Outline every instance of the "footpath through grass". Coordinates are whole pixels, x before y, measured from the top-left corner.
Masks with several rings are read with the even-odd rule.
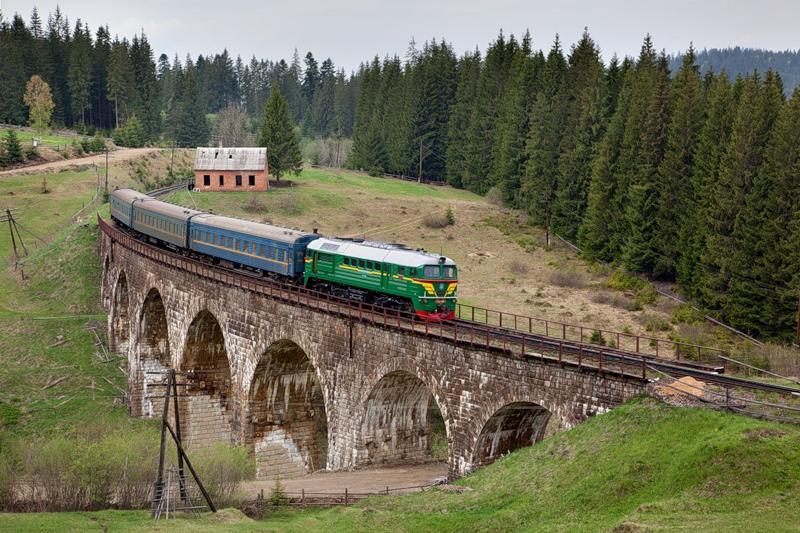
[[[305,511],[281,511],[256,522],[232,510],[217,516],[153,523],[146,512],[120,512],[0,515],[0,525],[15,531],[105,530],[114,531],[459,531],[796,531],[800,520],[800,429],[707,410],[673,408],[644,397],[536,445],[514,453],[456,483],[470,489],[459,494],[438,489],[407,496],[371,498],[352,507]]]

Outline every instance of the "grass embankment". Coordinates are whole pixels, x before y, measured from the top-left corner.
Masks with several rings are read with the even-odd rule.
[[[352,507],[301,512],[283,511],[255,522],[229,510],[221,516],[153,523],[145,512],[116,512],[19,515],[0,515],[0,524],[17,531],[58,531],[62,529],[128,531],[444,531],[640,531],[663,530],[704,531],[795,531],[800,518],[800,429],[707,410],[671,408],[650,399],[637,399],[624,406],[538,444],[516,452],[456,483],[471,490],[459,494],[436,490],[408,496],[372,498]]]
[[[106,316],[99,302],[100,263],[96,255],[97,229],[91,202],[96,193],[96,176],[92,170],[48,174],[48,194],[41,193],[41,176],[14,176],[0,179],[0,208],[11,207],[22,228],[21,233],[31,255],[21,258],[16,272],[10,260],[0,274],[0,380],[0,429],[16,435],[47,435],[68,432],[92,431],[91,427],[125,427],[142,423],[129,420],[120,400],[125,378],[116,366],[123,361],[102,362],[96,355],[95,336],[86,326],[97,325],[99,335],[104,336]],[[0,233],[0,254],[4,259],[12,256],[12,244],[6,227]],[[117,168],[112,174],[115,180],[124,181],[126,175]]]
[[[70,144],[75,140],[83,137],[71,132],[60,133],[56,131],[48,131],[40,135],[29,128],[21,128],[23,129],[14,128],[13,130],[20,142],[27,144],[31,144],[33,138],[39,139],[41,145],[52,147],[63,147]],[[0,136],[5,137],[8,128],[0,128]]]

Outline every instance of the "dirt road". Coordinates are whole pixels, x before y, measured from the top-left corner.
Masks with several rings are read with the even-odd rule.
[[[85,157],[63,160],[52,161],[20,168],[0,171],[0,177],[12,175],[23,175],[40,173],[45,172],[55,172],[72,169],[88,165],[96,164],[101,166],[105,166],[105,153]],[[109,152],[109,165],[151,153],[160,150],[159,148],[123,148]]]
[[[347,488],[349,493],[378,493],[389,488],[413,487],[432,484],[436,481],[446,478],[448,468],[447,463],[432,463],[423,465],[401,467],[381,468],[341,472],[319,472],[299,478],[287,479],[280,479],[286,493],[300,493],[303,488],[307,493],[340,494]],[[244,485],[244,491],[248,496],[256,497],[262,488],[265,495],[269,495],[273,489],[275,480],[250,481]],[[396,490],[392,494],[399,494]]]

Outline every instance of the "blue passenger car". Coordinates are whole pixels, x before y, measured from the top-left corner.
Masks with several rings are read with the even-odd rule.
[[[203,214],[192,217],[190,224],[189,246],[193,251],[214,256],[225,260],[293,278],[303,274],[305,251],[307,244],[320,236],[315,233],[309,233],[216,215]]]
[[[110,210],[111,217],[128,227],[131,227],[131,221],[133,204],[138,202],[152,200],[150,197],[131,189],[119,189],[111,192],[109,196]]]
[[[202,212],[167,203],[152,199],[142,201],[133,202],[132,229],[177,247],[188,248],[188,232],[189,222],[192,217],[203,214]]]

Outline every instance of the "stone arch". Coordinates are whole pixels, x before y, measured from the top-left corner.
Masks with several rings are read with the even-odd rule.
[[[473,468],[490,464],[503,455],[520,448],[531,445],[543,439],[552,413],[547,409],[536,403],[528,401],[515,401],[506,404],[494,411],[482,425],[473,449],[471,465]]]
[[[127,353],[130,346],[130,334],[131,330],[130,315],[130,306],[129,291],[127,277],[123,269],[121,270],[117,278],[112,297],[111,320],[111,349],[119,353]]]
[[[328,436],[328,423],[324,391],[312,361],[301,347],[291,340],[281,339],[270,344],[260,357],[251,382],[248,397],[248,420],[256,463],[256,476],[260,479],[270,479],[278,474],[289,477],[303,475],[327,468]]]
[[[447,460],[450,450],[450,428],[446,408],[439,400],[431,383],[427,383],[413,371],[395,361],[385,366],[386,371],[378,374],[380,378],[368,387],[368,393],[361,403],[361,422],[358,431],[356,455],[356,466],[387,464],[408,464]]]
[[[218,442],[232,442],[233,438],[232,426],[234,410],[230,366],[223,329],[216,317],[204,308],[194,317],[186,333],[180,370],[186,373],[180,377],[185,383],[185,394],[180,403],[184,438],[190,446],[206,445]]]
[[[134,387],[131,391],[131,411],[133,415],[152,417],[160,415],[163,403],[160,398],[153,399],[148,397],[164,395],[164,387],[151,387],[152,383],[163,381],[163,372],[172,366],[171,362],[172,356],[168,328],[166,308],[158,289],[152,288],[147,294],[142,304],[138,322],[138,336],[135,348],[137,353],[132,365],[132,374],[128,381],[133,381]]]

